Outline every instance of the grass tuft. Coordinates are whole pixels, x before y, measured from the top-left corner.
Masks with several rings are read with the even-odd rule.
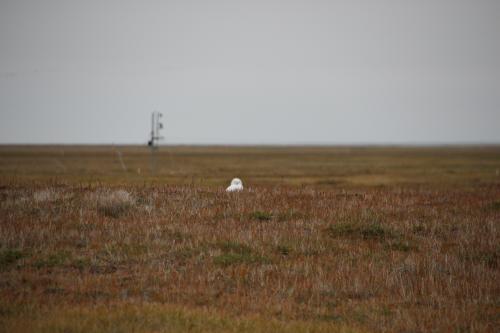
[[[252,248],[247,245],[231,241],[221,241],[223,242],[219,242],[216,244],[216,248],[218,248],[224,252],[231,252],[241,254],[248,254],[252,253]]]
[[[292,250],[292,248],[288,246],[284,245],[280,245],[276,248],[278,252],[278,253],[284,256],[288,256]]]
[[[491,250],[481,249],[474,249],[469,252],[463,252],[459,255],[464,261],[478,265],[483,265],[492,269],[496,269],[500,266],[499,261],[500,263],[500,248]]]
[[[417,250],[417,247],[409,242],[408,241],[400,240],[395,240],[387,245],[387,247],[391,250],[403,252],[408,252],[413,250]]]
[[[489,207],[492,211],[496,211],[496,212],[500,211],[500,201],[494,201],[496,202],[492,202],[489,206]]]
[[[262,263],[260,264],[270,263],[270,259],[258,255],[248,254],[230,253],[227,253],[214,257],[214,263],[221,266],[226,267],[233,265],[245,264],[249,264]]]
[[[254,253],[251,247],[246,245],[235,242],[229,241],[224,242],[216,243],[216,247],[224,253],[214,257],[214,263],[221,266],[226,267],[232,265],[245,264],[264,263],[268,263],[271,261],[269,259],[258,254]]]
[[[7,269],[10,266],[16,262],[20,259],[24,257],[24,253],[18,250],[12,249],[6,249],[1,251],[0,252],[0,271]]]
[[[255,211],[250,214],[251,219],[259,221],[270,221],[273,217],[274,216],[270,213],[261,211]]]
[[[359,238],[366,239],[381,240],[394,237],[394,232],[390,229],[377,222],[373,223],[345,222],[330,225],[327,229],[327,232],[331,237],[338,238],[346,237],[351,238]]]
[[[50,255],[49,255],[45,258],[40,259],[34,262],[34,267],[39,268],[37,269],[44,268],[50,268],[64,266],[71,257],[69,253],[65,251],[59,251],[61,252],[54,253]]]
[[[101,193],[97,196],[97,209],[99,213],[107,217],[116,218],[122,217],[127,214],[134,205],[134,201],[131,195],[127,191],[121,190],[117,190],[115,191],[108,191]]]

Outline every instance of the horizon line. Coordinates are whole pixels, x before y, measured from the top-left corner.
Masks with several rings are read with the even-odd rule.
[[[363,142],[341,143],[325,143],[321,142],[303,143],[299,142],[291,143],[208,143],[183,143],[159,144],[158,147],[465,147],[500,146],[500,142],[444,142],[385,142],[375,143]],[[99,146],[103,147],[110,146],[123,146],[148,147],[147,143],[141,143],[133,142],[127,143],[115,143],[111,142],[105,143],[53,143],[49,142],[43,143],[24,143],[20,142],[12,143],[4,143],[0,142],[0,147],[15,146]]]

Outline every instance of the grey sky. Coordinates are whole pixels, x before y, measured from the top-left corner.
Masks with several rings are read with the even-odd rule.
[[[166,1],[92,0],[82,1],[0,0],[0,143],[143,143],[147,141],[150,111],[159,110],[166,115],[166,143],[407,143],[500,142],[500,0],[388,0],[288,1],[258,0]]]

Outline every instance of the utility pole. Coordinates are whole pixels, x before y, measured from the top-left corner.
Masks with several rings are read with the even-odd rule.
[[[153,175],[156,170],[156,152],[158,149],[158,145],[159,141],[165,138],[159,135],[160,130],[163,129],[163,125],[160,121],[160,119],[163,115],[159,111],[154,111],[151,115],[151,136],[148,142],[148,146],[150,146],[151,150],[151,171]]]

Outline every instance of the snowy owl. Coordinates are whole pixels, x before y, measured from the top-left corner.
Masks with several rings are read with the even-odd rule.
[[[231,182],[230,186],[226,189],[227,192],[242,191],[243,189],[242,181],[238,178],[234,178]]]

